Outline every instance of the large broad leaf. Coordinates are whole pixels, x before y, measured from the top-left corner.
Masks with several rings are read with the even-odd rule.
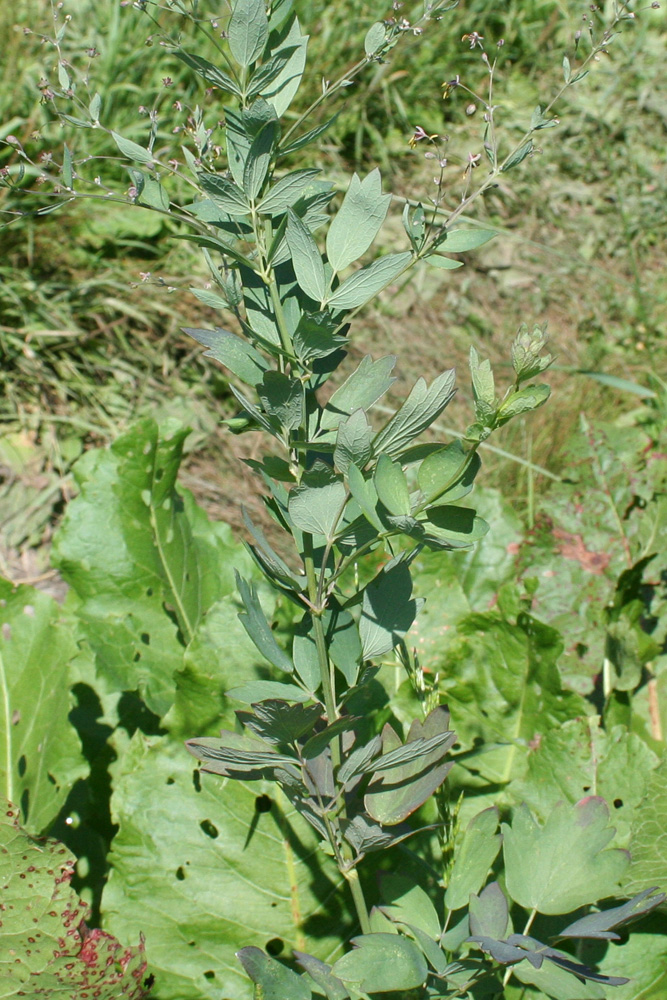
[[[659,767],[652,772],[646,784],[645,797],[635,810],[632,823],[630,846],[632,861],[627,877],[623,883],[623,895],[632,895],[657,884],[661,889],[667,887],[667,758],[664,758]]]
[[[503,824],[506,889],[514,900],[526,909],[546,914],[567,913],[617,893],[619,883],[630,861],[626,852],[607,848],[614,831],[609,825],[609,811],[603,798],[589,797],[574,805],[563,803],[556,805],[543,827],[538,824],[526,806],[520,807],[515,813],[512,825]]]
[[[227,596],[211,608],[201,623],[192,641],[185,651],[182,666],[175,674],[176,690],[174,704],[163,720],[163,724],[173,736],[184,739],[195,736],[216,736],[222,726],[233,726],[238,703],[227,697],[226,693],[243,679],[252,682],[266,676],[266,665],[239,619],[240,604],[233,596]]]
[[[42,997],[46,1000],[60,1000],[65,997],[94,997],[100,1000],[140,1000],[148,995],[143,948],[123,947],[105,931],[89,929],[84,922],[91,916],[87,906],[69,887],[77,860],[56,840],[33,840],[18,827],[18,810],[4,805],[0,831],[0,910],[2,914],[3,949],[0,955],[0,1000],[19,997]]]
[[[55,819],[73,784],[88,772],[78,738],[67,718],[72,707],[69,688],[68,666],[79,651],[73,635],[73,626],[50,597],[27,586],[15,587],[8,581],[0,580],[0,773],[2,795],[22,808],[22,823],[30,832],[41,833]]]
[[[234,569],[250,570],[250,558],[232,541],[230,529],[222,524],[211,524],[186,491],[178,491],[176,481],[186,430],[160,432],[155,422],[147,419],[119,438],[110,449],[89,451],[74,469],[81,493],[70,505],[54,545],[54,561],[81,601],[78,610],[84,633],[96,655],[98,669],[111,677],[117,688],[140,691],[151,709],[161,715],[171,706],[174,691],[173,672],[182,666],[182,646],[191,640],[204,614],[216,601],[235,590]]]
[[[122,770],[115,775],[112,813],[120,827],[111,853],[112,872],[102,900],[107,928],[125,942],[141,932],[145,934],[147,954],[160,1000],[207,1000],[249,998],[252,992],[234,953],[246,945],[281,950],[287,958],[293,947],[329,957],[345,938],[348,924],[342,880],[332,862],[316,848],[316,838],[311,829],[268,785],[264,795],[261,786],[225,781],[213,775],[200,775],[181,745],[166,738],[147,740],[137,733],[122,761]]]
[[[613,821],[616,831],[614,846],[629,847],[631,825],[640,815],[642,828],[645,822],[640,806],[658,759],[639,737],[619,725],[607,731],[600,728],[598,716],[571,720],[543,736],[538,746],[529,753],[526,776],[511,784],[511,792],[517,802],[525,801],[541,819],[546,819],[556,803],[563,800],[575,803],[589,794],[603,797],[613,809]]]
[[[481,774],[489,781],[506,782],[524,774],[531,741],[571,718],[586,714],[587,705],[577,694],[563,691],[557,666],[562,644],[559,634],[521,611],[513,622],[506,609],[507,618],[496,612],[468,616],[459,622],[459,642],[451,649],[448,676],[443,685],[452,714],[453,725],[463,746],[471,747],[477,738],[497,746],[475,757],[470,764],[471,769]],[[501,589],[500,606],[504,608],[507,598]]]
[[[418,650],[421,665],[435,671],[439,670],[451,644],[458,645],[460,638],[455,626],[473,610],[481,610],[495,603],[499,586],[514,574],[515,553],[522,536],[518,517],[497,491],[476,487],[475,492],[475,506],[484,518],[493,525],[493,529],[471,549],[454,551],[445,558],[439,553],[422,552],[413,563],[411,569],[416,594],[426,597],[426,603],[411,631],[409,640]]]
[[[368,250],[378,233],[386,217],[391,199],[391,194],[382,195],[380,171],[376,168],[362,182],[355,172],[352,177],[341,206],[331,224],[327,235],[326,246],[328,260],[335,272],[340,272],[362,256]]]

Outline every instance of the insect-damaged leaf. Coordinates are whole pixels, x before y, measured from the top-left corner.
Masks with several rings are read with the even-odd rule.
[[[4,806],[0,832],[0,905],[2,909],[3,935],[6,947],[0,961],[0,994],[1,998],[32,997],[95,997],[101,1000],[141,1000],[149,994],[144,985],[146,969],[143,942],[136,948],[123,946],[106,931],[90,928],[85,924],[90,917],[89,908],[69,886],[77,861],[61,843],[50,839],[36,842],[18,827],[18,810]]]
[[[262,787],[236,780],[230,789],[215,775],[201,774],[193,783],[193,759],[179,743],[167,738],[147,738],[138,732],[115,771],[112,810],[119,829],[113,842],[112,873],[103,894],[106,927],[124,940],[135,940],[143,933],[162,997],[168,1000],[199,997],[203,1000],[248,1000],[249,983],[234,954],[244,946],[263,946],[273,938],[283,939],[287,955],[303,941],[302,924],[324,913],[327,919],[319,936],[310,939],[311,948],[322,958],[332,954],[351,930],[343,881],[333,861],[317,850],[318,836],[277,790],[260,799]],[[279,831],[289,831],[289,839]]]
[[[70,694],[69,665],[80,654],[72,622],[64,618],[62,610],[51,597],[27,586],[16,587],[0,578],[0,690],[2,694],[2,710],[0,714],[0,778],[4,793],[23,807],[22,825],[31,833],[39,834],[49,827],[64,804],[70,789],[88,770],[76,732],[67,719],[73,706]]]

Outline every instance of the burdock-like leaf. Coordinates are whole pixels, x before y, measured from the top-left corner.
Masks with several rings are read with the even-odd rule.
[[[144,420],[118,439],[111,448],[88,451],[74,468],[80,494],[70,504],[54,544],[54,561],[80,600],[77,610],[86,638],[97,657],[98,667],[118,690],[139,690],[151,709],[162,716],[172,705],[174,693],[174,672],[182,667],[183,646],[190,641],[206,611],[221,598],[235,591],[234,570],[249,568],[249,557],[233,542],[227,525],[211,523],[187,492],[175,486],[186,430],[158,426],[154,420]]]
[[[506,885],[512,899],[528,910],[534,909],[545,914],[567,913],[618,892],[619,882],[630,862],[626,852],[614,849],[605,850],[615,831],[609,825],[609,811],[604,799],[589,796],[575,805],[558,803],[542,828],[524,805],[515,812],[512,825],[503,824]]]
[[[74,635],[73,623],[66,621],[59,606],[48,596],[27,586],[15,587],[8,581],[0,580],[0,793],[10,800],[22,804],[22,824],[32,833],[43,832],[58,814],[73,784],[88,772],[76,732],[67,719],[72,706],[69,690],[68,666],[79,651]]]
[[[142,1000],[150,991],[143,985],[146,979],[146,964],[142,948],[123,947],[106,931],[88,929],[89,908],[69,887],[76,859],[56,840],[33,840],[18,827],[18,809],[5,805],[0,826],[0,905],[3,947],[0,956],[0,999],[20,997],[56,1000],[89,996],[105,1000]]]
[[[102,899],[106,929],[127,941],[145,933],[147,953],[158,983],[160,1000],[221,1000],[248,1000],[248,982],[234,954],[244,946],[282,946],[285,956],[294,948],[305,949],[308,926],[308,947],[323,959],[334,954],[350,930],[346,894],[334,863],[317,849],[318,837],[278,792],[201,773],[180,744],[165,738],[149,740],[137,733],[120,763],[120,770],[115,774],[112,813],[119,826],[111,854],[112,871]]]
[[[632,823],[630,846],[632,864],[623,885],[623,895],[639,892],[653,885],[659,885],[662,889],[667,880],[667,761],[663,759],[662,763],[652,773],[647,784],[645,797],[635,812]]]

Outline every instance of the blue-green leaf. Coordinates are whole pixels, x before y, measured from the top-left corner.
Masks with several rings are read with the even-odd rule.
[[[352,177],[340,209],[334,218],[327,234],[326,249],[328,259],[335,273],[339,272],[361,257],[371,245],[378,233],[386,217],[391,199],[391,195],[382,195],[380,170],[374,169],[362,182],[356,173]]]
[[[261,55],[266,45],[269,33],[269,27],[264,0],[236,0],[228,29],[228,39],[230,52],[235,60],[243,67],[247,67],[256,61]]]
[[[372,299],[404,270],[412,258],[412,254],[407,251],[400,253],[387,255],[358,270],[343,282],[326,300],[330,308],[338,310],[346,310],[359,307]]]
[[[318,247],[311,233],[294,211],[289,210],[286,238],[298,284],[303,291],[317,302],[323,302],[326,295],[327,285],[324,267]]]

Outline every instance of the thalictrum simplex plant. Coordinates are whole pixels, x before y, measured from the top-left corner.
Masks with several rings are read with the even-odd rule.
[[[234,434],[261,433],[270,441],[262,455],[248,463],[256,474],[271,532],[244,513],[253,574],[237,572],[240,621],[267,671],[264,678],[243,677],[227,695],[242,704],[232,729],[186,740],[208,783],[228,778],[216,793],[234,800],[234,780],[272,788],[312,829],[350,893],[357,932],[351,949],[330,962],[304,948],[294,953],[298,972],[252,944],[238,952],[259,997],[342,998],[411,991],[422,997],[506,996],[516,982],[562,1000],[592,997],[629,981],[583,962],[571,942],[618,940],[614,929],[660,905],[665,895],[650,887],[602,913],[590,907],[621,894],[628,853],[608,844],[614,836],[607,803],[597,795],[558,804],[543,823],[524,805],[503,825],[498,805],[486,806],[458,832],[445,780],[457,759],[457,735],[434,687],[428,694],[423,672],[408,639],[424,600],[413,592],[412,567],[422,552],[453,553],[481,541],[489,527],[468,502],[481,466],[479,449],[498,428],[546,403],[550,387],[538,380],[551,363],[542,327],[523,327],[511,345],[511,383],[500,393],[489,361],[469,350],[474,415],[463,438],[445,443],[428,434],[457,391],[452,369],[416,382],[404,401],[379,421],[373,408],[393,386],[396,357],[365,358],[350,372],[346,350],[351,322],[365,306],[414,267],[460,268],[460,256],[493,239],[494,231],[457,228],[456,221],[491,187],[535,152],[536,135],[557,125],[553,107],[564,91],[581,80],[632,12],[628,3],[616,3],[610,23],[597,30],[593,13],[575,37],[572,57],[563,61],[563,85],[552,100],[534,110],[523,136],[510,140],[503,135],[494,90],[502,39],[489,51],[483,35],[471,30],[463,40],[482,57],[488,88],[480,94],[457,76],[443,84],[447,100],[462,92],[483,112],[479,148],[451,171],[445,139],[416,126],[410,145],[423,144],[436,169],[434,196],[404,204],[405,248],[365,262],[391,207],[378,171],[351,177],[342,198],[316,168],[294,164],[332,123],[312,118],[370,65],[384,61],[403,36],[433,28],[450,4],[428,3],[415,21],[394,13],[367,30],[363,56],[297,117],[288,115],[305,69],[307,42],[289,0],[236,0],[229,14],[213,16],[174,0],[165,6],[205,32],[218,51],[215,63],[171,40],[173,55],[223,97],[222,122],[206,122],[200,108],[189,109],[182,148],[185,164],[162,160],[159,111],[151,112],[145,145],[111,130],[110,137],[128,165],[129,190],[122,196],[98,174],[89,181],[66,145],[58,174],[39,168],[57,207],[80,197],[130,201],[183,223],[204,254],[213,287],[197,292],[204,303],[220,309],[229,327],[187,330],[228,373],[239,413],[227,422]],[[404,666],[424,709],[402,732],[395,719],[375,728],[363,710],[391,661]],[[103,129],[104,98],[78,87],[67,60],[58,58],[58,90],[45,84],[45,95],[66,125]],[[171,577],[171,616],[185,645],[196,639],[197,616]],[[146,497],[156,537],[172,544],[173,495],[164,487],[164,502]],[[412,869],[390,874],[384,859],[411,844],[429,875],[426,889]],[[265,613],[267,591],[291,610],[291,635],[283,642]],[[35,167],[23,146],[10,135],[19,166]],[[184,559],[179,571],[186,584],[193,566]],[[21,176],[6,172],[6,183],[21,185]],[[134,462],[136,452],[123,445],[118,451]],[[63,20],[55,42],[59,53],[66,24]],[[135,4],[153,18],[152,2]],[[177,177],[173,201],[167,184]]]

